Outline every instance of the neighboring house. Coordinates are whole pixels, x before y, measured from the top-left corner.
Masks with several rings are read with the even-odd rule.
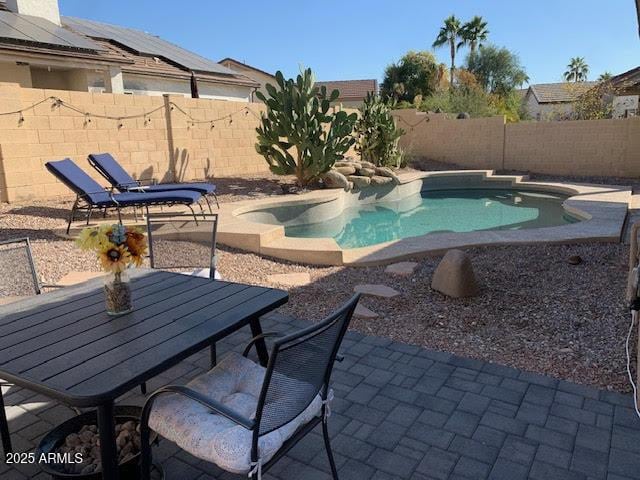
[[[266,90],[265,85],[269,83],[275,86],[276,84],[275,76],[267,72],[229,57],[228,57],[217,63],[231,70],[250,78],[259,84],[258,90],[266,95]],[[260,101],[254,97],[253,101]]]
[[[60,16],[57,0],[0,0],[0,82],[18,83],[24,87],[85,91],[98,91],[144,95],[161,95],[167,93],[192,96],[191,82],[192,74],[196,79],[199,97],[249,102],[259,84],[250,78],[150,34],[141,31],[94,21]]]
[[[640,66],[613,77],[608,81],[617,94],[613,99],[613,118],[623,118],[640,115],[639,101],[640,97]]]
[[[595,86],[599,82],[563,82],[561,83],[554,83],[530,85],[526,92],[523,101],[524,107],[532,119],[537,120],[549,120],[569,118],[574,110],[574,104],[577,98]]]
[[[328,93],[336,89],[340,91],[340,95],[334,104],[342,105],[343,107],[356,108],[360,107],[367,93],[378,93],[378,87],[377,80],[373,79],[367,79],[363,80],[328,81],[320,81],[315,84],[318,87],[326,86]]]

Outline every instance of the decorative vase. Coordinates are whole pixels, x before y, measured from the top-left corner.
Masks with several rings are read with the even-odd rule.
[[[108,314],[114,316],[126,314],[133,309],[129,275],[126,270],[122,272],[111,273],[105,277],[105,281],[104,286],[105,294],[106,310]]]

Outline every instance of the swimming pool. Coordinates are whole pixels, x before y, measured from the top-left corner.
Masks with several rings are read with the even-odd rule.
[[[289,237],[316,238],[333,238],[340,247],[347,249],[369,246],[404,238],[415,237],[427,234],[497,230],[517,230],[559,226],[580,221],[566,212],[562,204],[567,196],[545,192],[509,189],[454,189],[450,190],[423,191],[394,202],[383,202],[346,207],[337,217],[315,223],[308,223],[285,226],[285,235]],[[278,206],[270,213],[279,217]]]

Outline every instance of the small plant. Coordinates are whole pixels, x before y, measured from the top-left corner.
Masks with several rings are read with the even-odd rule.
[[[262,117],[261,124],[256,130],[258,134],[257,152],[264,156],[272,172],[279,175],[295,175],[299,186],[304,187],[329,171],[336,161],[343,159],[345,154],[354,143],[353,129],[358,114],[342,112],[330,113],[330,103],[338,98],[339,91],[335,90],[329,94],[324,86],[320,89],[314,86],[314,80],[311,69],[307,69],[295,79],[285,80],[281,71],[276,73],[277,88],[270,84],[266,85],[268,98],[260,92],[256,93],[257,97],[267,105],[267,113]]]
[[[378,166],[389,166],[400,167],[402,160],[402,155],[398,147],[399,138],[406,132],[396,126],[391,111],[395,105],[394,100],[384,100],[378,95],[368,93],[361,108],[361,115],[356,122],[355,128],[357,140],[356,149],[360,154],[363,160],[371,162]]]

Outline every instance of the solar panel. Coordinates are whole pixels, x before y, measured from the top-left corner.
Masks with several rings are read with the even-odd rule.
[[[87,38],[62,28],[47,20],[37,17],[26,15],[17,14],[13,12],[4,11],[0,11],[0,39],[23,42],[51,45],[71,49],[94,50],[104,50],[94,42]]]
[[[72,29],[91,37],[111,40],[121,44],[143,55],[163,57],[172,62],[191,70],[235,75],[233,71],[211,60],[207,59],[153,35],[133,29],[72,17],[62,17],[62,22]]]

